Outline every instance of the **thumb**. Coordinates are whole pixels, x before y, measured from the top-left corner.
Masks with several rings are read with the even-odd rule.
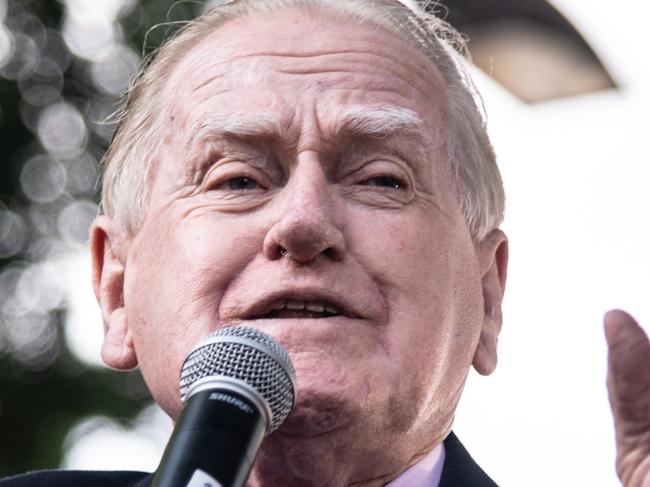
[[[609,348],[607,385],[616,431],[617,453],[617,469],[620,477],[625,485],[642,485],[650,471],[650,343],[645,333],[630,315],[620,310],[612,310],[605,315],[605,332]]]
[[[630,315],[620,310],[612,310],[605,315],[605,329],[609,350],[608,386],[610,394],[610,398],[616,406],[629,413],[620,418],[626,422],[648,421],[650,427],[650,404],[644,401],[650,401],[650,342],[642,329]],[[646,407],[641,410],[642,405]]]

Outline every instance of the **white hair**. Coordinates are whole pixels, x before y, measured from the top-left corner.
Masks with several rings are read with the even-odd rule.
[[[374,25],[398,36],[425,54],[441,73],[447,86],[448,136],[445,146],[461,209],[473,238],[480,241],[492,230],[499,226],[503,218],[505,198],[494,152],[488,137],[480,98],[467,74],[464,57],[466,53],[463,38],[446,23],[428,11],[432,2],[411,0],[222,0],[218,5],[185,26],[145,62],[128,93],[114,138],[103,162],[102,206],[104,211],[128,231],[136,233],[143,220],[148,200],[148,190],[163,131],[165,100],[161,95],[175,64],[201,40],[229,21],[255,13],[268,14],[284,9],[299,8],[317,9],[342,21]]]

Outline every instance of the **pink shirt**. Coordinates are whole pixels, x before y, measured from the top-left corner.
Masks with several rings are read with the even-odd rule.
[[[440,480],[445,456],[444,445],[440,444],[418,462],[406,470],[397,478],[386,485],[386,487],[438,487]]]

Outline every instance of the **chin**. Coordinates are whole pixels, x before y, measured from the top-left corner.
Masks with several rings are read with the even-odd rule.
[[[401,458],[395,458],[386,450],[385,441],[372,441],[373,435],[368,435],[367,425],[353,423],[322,434],[307,436],[296,436],[284,432],[282,427],[265,439],[257,457],[248,487],[338,487],[352,484],[365,487],[379,487],[385,485],[387,479],[392,478],[391,474],[402,470]],[[378,439],[382,435],[378,435],[373,439]]]
[[[329,433],[304,437],[287,434],[280,429],[265,439],[259,452],[248,485],[250,487],[318,487],[347,485],[346,480],[350,474],[348,470],[350,466],[343,461],[347,448],[339,443],[342,438],[335,438]]]
[[[320,391],[300,390],[297,397],[297,401],[292,412],[279,430],[280,434],[296,437],[310,437],[327,434],[343,428],[352,423],[359,418],[362,408],[358,402],[358,398],[351,398],[342,391]]]
[[[295,360],[297,383],[296,405],[281,429],[288,434],[311,436],[330,432],[363,419],[370,403],[376,402],[370,396],[374,390],[368,385],[375,382],[374,392],[382,389],[376,381],[364,374],[355,373],[358,369],[348,364],[344,367],[341,361],[329,357],[325,360],[321,360],[305,362],[301,360]]]

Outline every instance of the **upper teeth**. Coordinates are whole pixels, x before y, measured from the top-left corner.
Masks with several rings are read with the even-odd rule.
[[[280,301],[273,306],[274,310],[288,309],[293,310],[305,310],[313,312],[322,312],[326,311],[333,314],[337,314],[340,312],[335,308],[322,302],[314,301],[303,301],[293,300],[284,300]]]

